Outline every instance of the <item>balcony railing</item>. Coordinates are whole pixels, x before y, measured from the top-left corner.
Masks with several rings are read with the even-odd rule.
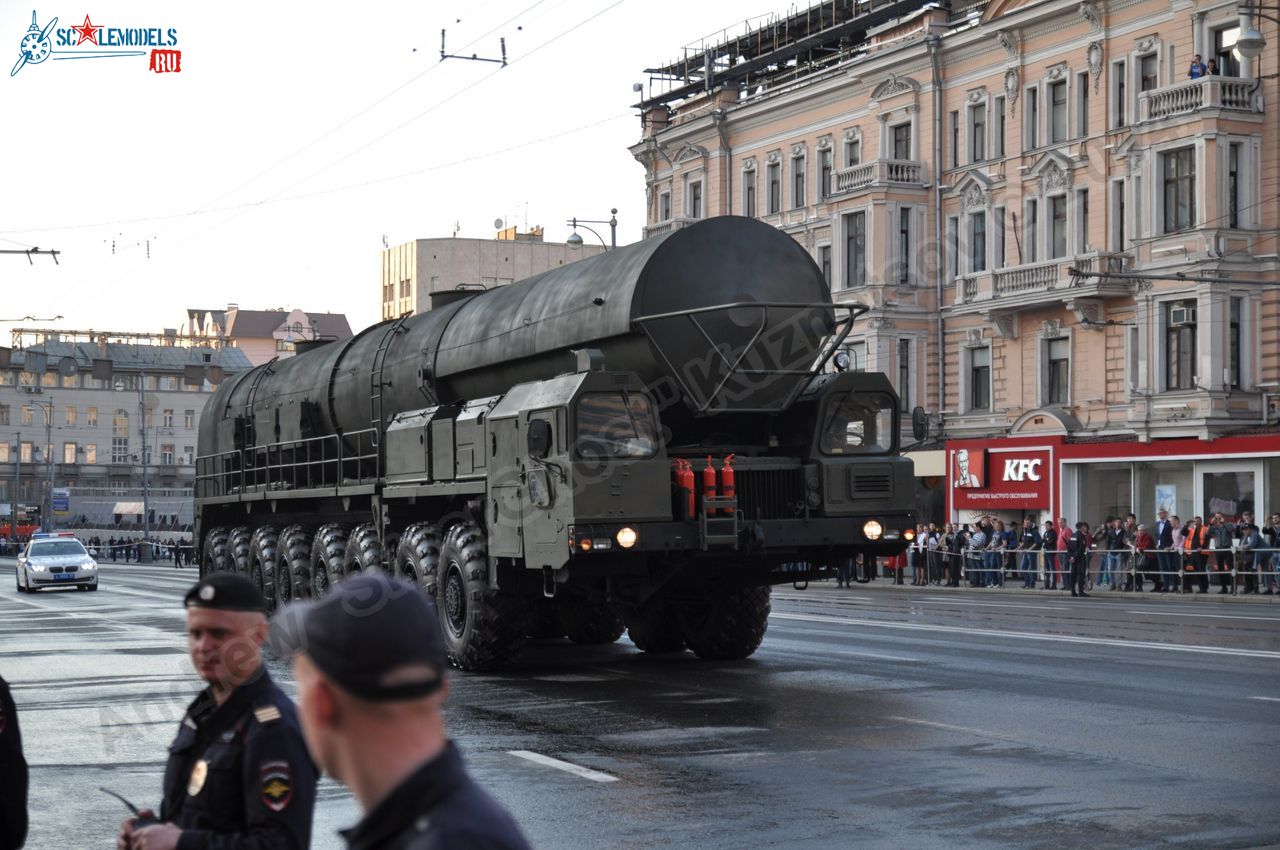
[[[646,226],[644,232],[646,237],[654,236],[692,225],[698,220],[682,216],[678,216],[671,219],[654,223]]]
[[[1152,121],[1195,112],[1204,109],[1219,109],[1255,113],[1261,113],[1260,101],[1253,91],[1256,84],[1253,80],[1213,75],[1185,81],[1141,93],[1139,97],[1139,113],[1143,121]]]
[[[1013,300],[1021,296],[1034,296],[1043,293],[1056,293],[1069,288],[1096,288],[1100,285],[1113,286],[1106,278],[1075,278],[1069,273],[1072,268],[1087,271],[1123,272],[1126,268],[1127,256],[1122,254],[1094,253],[1074,257],[1021,265],[962,276],[958,282],[956,305],[966,305],[1004,300]]]
[[[924,164],[918,161],[890,159],[876,159],[840,170],[833,174],[830,195],[834,196],[860,191],[877,185],[893,185],[917,187],[923,186]]]

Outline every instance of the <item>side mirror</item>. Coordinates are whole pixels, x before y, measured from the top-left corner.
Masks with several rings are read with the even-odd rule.
[[[529,419],[527,429],[527,448],[529,456],[536,459],[543,459],[550,453],[552,442],[552,430],[550,422],[544,419]]]
[[[927,413],[922,406],[916,406],[912,412],[912,431],[914,439],[918,442],[922,442],[927,439],[929,432],[929,426]]]

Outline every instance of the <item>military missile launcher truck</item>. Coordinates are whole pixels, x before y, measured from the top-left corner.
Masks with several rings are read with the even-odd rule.
[[[451,292],[452,300],[240,373],[217,388],[201,418],[195,494],[196,537],[202,573],[234,569],[258,584],[272,605],[321,594],[354,572],[382,570],[404,577],[436,600],[451,663],[466,670],[488,669],[510,660],[528,637],[566,636],[578,643],[612,643],[625,630],[643,652],[691,651],[708,659],[742,659],[757,650],[766,629],[772,585],[810,579],[845,559],[900,552],[914,530],[912,464],[898,456],[899,400],[883,374],[826,369],[863,306],[834,304],[819,268],[791,237],[752,219],[716,217],[493,290]]]

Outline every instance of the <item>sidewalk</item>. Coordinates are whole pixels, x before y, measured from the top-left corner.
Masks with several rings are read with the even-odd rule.
[[[914,586],[908,578],[903,584],[894,584],[892,577],[879,577],[867,583],[856,583],[850,588],[839,588],[834,577],[829,580],[809,582],[807,592],[829,592],[839,594],[873,591],[968,595],[976,597],[1017,598],[1059,598],[1071,601],[1070,590],[1047,590],[1040,587],[1025,590],[1019,583],[1021,579],[1013,579],[1002,588],[975,588],[963,584],[957,588],[944,585]],[[1280,595],[1242,594],[1220,594],[1217,587],[1211,587],[1209,593],[1155,593],[1148,590],[1140,592],[1113,591],[1105,586],[1088,591],[1091,600],[1110,599],[1130,604],[1145,601],[1155,604],[1165,603],[1178,604],[1182,603],[1263,604],[1280,604]]]

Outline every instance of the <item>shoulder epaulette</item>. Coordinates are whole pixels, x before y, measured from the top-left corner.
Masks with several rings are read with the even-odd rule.
[[[255,718],[258,722],[263,724],[278,720],[282,717],[280,710],[276,706],[268,704],[257,708],[254,711]]]

